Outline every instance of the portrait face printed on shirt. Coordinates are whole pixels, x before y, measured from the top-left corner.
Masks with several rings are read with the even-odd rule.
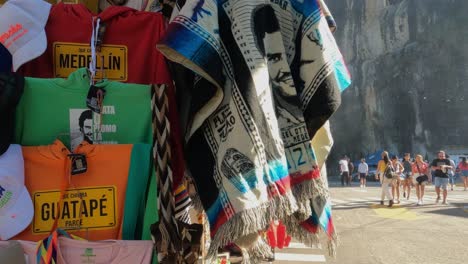
[[[276,109],[276,113],[280,122],[299,124],[301,123],[302,113],[299,108],[299,100],[295,85],[287,59],[278,19],[272,6],[270,5],[263,5],[253,11],[254,32],[257,48],[266,61],[272,92],[275,99]]]
[[[86,119],[83,124],[83,126],[84,127],[80,128],[83,134],[83,139],[89,141],[91,141],[92,137],[92,119]]]
[[[282,96],[287,97],[296,97],[296,92],[294,83],[286,57],[282,40],[282,36],[280,30],[272,33],[265,33],[265,36],[263,40],[265,48],[265,55],[267,60],[268,70],[273,87],[279,91]]]
[[[93,134],[93,119],[92,121],[93,116],[92,111],[88,109],[82,112],[79,117],[79,129],[82,134],[83,140],[85,140],[91,143],[92,142]]]

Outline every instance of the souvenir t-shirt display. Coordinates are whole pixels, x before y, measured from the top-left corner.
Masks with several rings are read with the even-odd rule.
[[[25,78],[24,93],[17,107],[16,118],[15,141],[26,146],[51,144],[57,137],[73,150],[83,140],[94,143],[113,144],[119,144],[144,143],[151,144],[152,140],[151,113],[151,86],[147,85],[130,84],[108,81],[103,81],[95,84],[96,87],[102,88],[106,91],[103,101],[102,113],[98,114],[87,108],[86,101],[87,95],[90,88],[88,71],[84,68],[76,71],[70,75],[68,79],[55,79]]]
[[[151,146],[144,144],[93,145],[83,141],[74,152],[70,152],[58,139],[52,145],[23,147],[23,152],[25,164],[25,184],[29,191],[32,198],[34,209],[34,217],[27,229],[12,239],[38,241],[48,236],[55,226],[88,240],[119,239],[136,240],[148,235],[142,233],[150,231],[143,224],[145,214],[156,214],[156,212],[145,212],[147,187],[152,174],[151,157]]]
[[[97,78],[105,77],[110,80],[133,83],[146,84],[171,84],[170,78],[164,58],[160,52],[155,48],[156,44],[165,33],[164,22],[162,15],[157,13],[138,11],[128,7],[118,6],[112,6],[106,9],[98,15],[93,14],[82,4],[69,5],[60,3],[52,7],[46,29],[48,43],[46,52],[41,56],[23,66],[20,71],[24,76],[46,78],[65,78],[79,68],[88,67],[91,60],[91,50],[90,43],[93,29],[99,31],[100,48],[96,49],[97,65]]]
[[[56,238],[56,254],[52,256],[55,263],[60,264],[104,263],[113,264],[122,264],[133,263],[146,264],[151,263],[153,249],[153,245],[151,241],[110,240],[98,241],[94,242],[76,239],[61,236]],[[37,246],[37,242],[25,241],[20,240],[18,241],[0,241],[0,255],[5,263],[14,264],[37,264],[37,259],[36,252]]]
[[[153,250],[153,245],[152,241],[139,241],[117,240],[113,240],[93,242],[72,239],[64,237],[59,237],[59,240],[57,254],[57,263],[78,264],[82,264],[83,255],[89,255],[85,257],[94,263],[124,264],[133,263],[149,264],[151,261]]]
[[[169,118],[171,129],[168,138],[171,142],[171,147],[178,150],[173,152],[171,158],[174,164],[178,164],[173,169],[174,184],[175,188],[180,185],[184,170],[182,165],[183,161],[177,130],[178,124],[174,98],[175,98],[171,80],[164,57],[155,47],[157,43],[165,33],[165,23],[162,14],[135,10],[128,7],[116,6],[110,6],[98,15],[93,14],[82,4],[69,5],[60,3],[52,7],[46,28],[46,32],[48,43],[46,52],[40,57],[28,63],[19,69],[23,76],[45,78],[66,78],[78,68],[90,66],[92,55],[91,38],[93,31],[98,32],[96,52],[96,79],[106,79],[114,81],[143,84],[165,85],[169,88],[165,92],[168,98]],[[134,133],[130,131],[137,124],[128,126],[119,126],[120,132],[124,127],[128,130],[124,134]],[[115,141],[110,134],[103,135],[103,142]],[[128,124],[139,119],[124,119],[120,116],[118,120],[124,120]],[[69,133],[79,136],[78,130],[61,132]],[[131,140],[123,143],[148,142]],[[106,131],[115,129],[111,127],[103,127]],[[40,144],[50,144],[51,140],[46,141]],[[33,138],[35,132],[28,130]]]

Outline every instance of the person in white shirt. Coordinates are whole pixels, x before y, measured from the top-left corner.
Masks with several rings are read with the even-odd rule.
[[[369,167],[368,169],[368,164],[366,163],[364,157],[363,159],[362,157],[361,162],[358,167],[358,171],[360,179],[360,187],[362,188],[366,187],[366,176],[367,178]]]
[[[343,187],[346,181],[346,185],[349,186],[350,184],[350,178],[348,166],[347,156],[344,156],[339,162],[341,177],[341,184]]]
[[[392,156],[392,158],[391,159],[395,174],[398,176],[393,179],[392,188],[392,194],[394,198],[394,203],[400,204],[400,187],[402,180],[401,181],[401,176],[404,172],[404,168],[397,156]]]

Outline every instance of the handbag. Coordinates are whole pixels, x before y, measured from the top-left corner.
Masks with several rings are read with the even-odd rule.
[[[395,175],[393,166],[390,165],[390,161],[387,165],[387,166],[384,172],[384,176],[389,179],[392,179],[394,176]]]
[[[421,185],[424,184],[422,183],[429,180],[428,176],[424,174],[422,174],[418,165],[416,161],[416,166],[419,173],[419,175],[416,179],[417,183]]]

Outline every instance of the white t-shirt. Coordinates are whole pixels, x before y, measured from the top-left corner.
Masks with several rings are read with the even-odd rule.
[[[341,172],[349,172],[348,165],[348,161],[343,159],[339,161],[340,169]]]
[[[368,164],[364,162],[364,163],[361,162],[358,167],[358,172],[361,173],[367,173],[368,171]]]

